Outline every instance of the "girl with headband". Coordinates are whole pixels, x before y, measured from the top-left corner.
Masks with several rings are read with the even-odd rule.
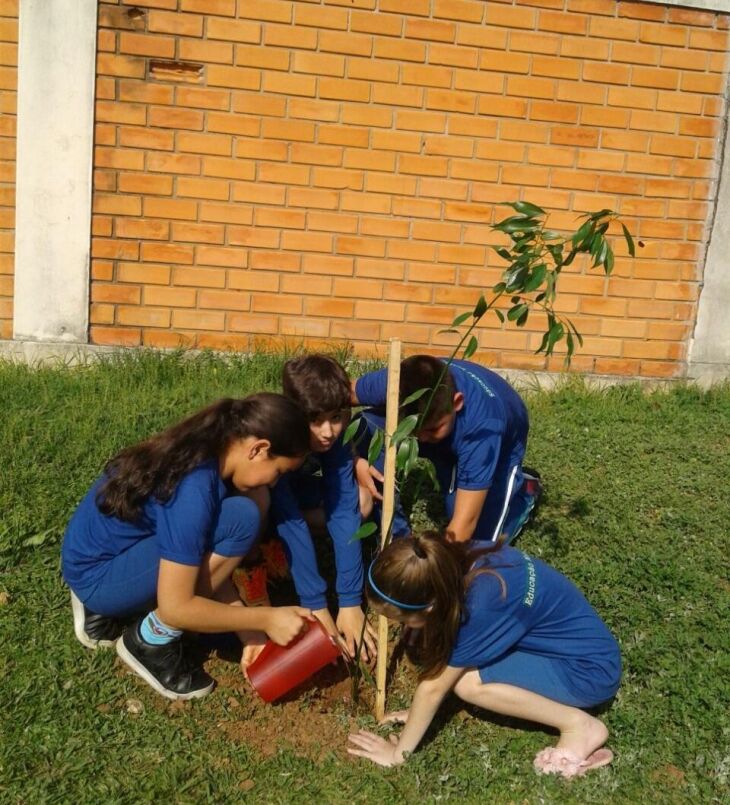
[[[384,766],[400,765],[417,747],[445,696],[452,689],[462,700],[502,715],[538,722],[560,731],[557,746],[541,750],[533,761],[536,772],[574,777],[610,763],[614,754],[604,747],[609,732],[602,722],[585,711],[610,700],[618,689],[622,665],[617,643],[592,606],[569,580],[541,561],[510,547],[475,548],[430,537],[400,538],[386,547],[368,571],[368,597],[373,610],[422,632],[421,675],[410,710],[388,714],[384,720],[406,722],[399,738],[384,739],[364,730],[350,736],[349,752]]]

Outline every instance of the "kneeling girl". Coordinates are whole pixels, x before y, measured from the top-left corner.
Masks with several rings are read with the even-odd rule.
[[[363,731],[351,736],[350,752],[385,766],[398,765],[417,747],[446,694],[452,690],[463,700],[500,714],[533,721],[558,729],[560,735],[557,745],[538,753],[534,766],[539,772],[575,776],[608,763],[612,758],[611,750],[601,749],[609,736],[605,724],[585,711],[611,699],[618,689],[621,671],[620,653],[615,639],[578,589],[569,580],[544,563],[510,547],[480,549],[430,538],[397,539],[381,553],[369,570],[368,598],[377,612],[422,631],[422,675],[409,711],[391,714],[387,720],[406,722],[397,742]]]
[[[121,659],[165,698],[190,699],[208,694],[214,681],[186,656],[182,632],[237,632],[243,641],[264,631],[274,642],[285,645],[301,631],[312,612],[302,607],[244,608],[231,582],[231,573],[256,542],[261,518],[268,503],[268,487],[301,464],[309,448],[309,425],[295,404],[278,394],[258,393],[243,399],[222,399],[152,438],[126,449],[108,462],[104,472],[81,502],[67,528],[62,549],[62,574],[71,591],[76,637],[89,648],[115,643]],[[141,614],[125,630],[123,620]]]

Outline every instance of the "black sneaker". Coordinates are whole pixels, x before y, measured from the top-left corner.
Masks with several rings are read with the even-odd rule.
[[[97,614],[88,609],[71,590],[71,599],[75,636],[87,648],[94,649],[98,647],[111,648],[122,633],[124,625],[120,619]]]
[[[205,671],[191,662],[184,649],[182,639],[178,639],[164,645],[151,645],[144,642],[139,633],[140,620],[126,628],[116,644],[117,654],[132,670],[163,696],[172,700],[184,700],[203,697],[213,689],[215,683]]]

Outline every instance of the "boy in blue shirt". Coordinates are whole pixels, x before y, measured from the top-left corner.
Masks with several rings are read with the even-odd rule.
[[[422,388],[437,389],[424,416],[430,394],[425,394],[399,411],[400,419],[413,413],[423,417],[416,432],[419,443],[419,455],[433,462],[449,520],[445,533],[448,540],[461,542],[471,539],[494,542],[502,535],[507,543],[515,538],[533,510],[541,491],[539,480],[524,471],[522,463],[526,448],[529,425],[526,407],[517,392],[500,376],[480,365],[465,360],[453,360],[445,372],[445,362],[429,355],[416,355],[402,361],[399,394],[401,402]],[[374,407],[363,415],[370,428],[384,426],[379,410],[386,401],[387,371],[383,369],[366,374],[353,383],[352,403]],[[375,499],[381,499],[374,481],[382,481],[382,456],[373,468],[360,458],[356,468],[358,483]],[[399,510],[394,520],[393,534],[400,537],[409,533],[408,524]]]
[[[361,543],[352,539],[361,522],[360,493],[354,477],[352,448],[342,442],[343,431],[349,420],[350,381],[345,371],[335,360],[323,355],[313,354],[289,360],[284,367],[282,381],[284,394],[303,410],[309,422],[311,452],[302,468],[284,477],[272,490],[271,511],[278,534],[284,544],[297,593],[303,606],[310,607],[331,633],[340,633],[352,657],[364,631],[364,650],[371,657],[376,654],[374,634],[362,610],[363,578]],[[327,608],[326,583],[319,573],[311,531],[330,534],[333,542],[339,610],[335,622]]]

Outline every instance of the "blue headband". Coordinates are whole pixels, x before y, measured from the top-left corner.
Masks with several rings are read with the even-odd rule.
[[[400,609],[407,610],[422,610],[429,607],[430,603],[417,605],[404,603],[392,598],[383,592],[374,582],[372,574],[372,568],[375,563],[373,560],[368,570],[368,580],[374,592],[380,596],[383,600]]]

